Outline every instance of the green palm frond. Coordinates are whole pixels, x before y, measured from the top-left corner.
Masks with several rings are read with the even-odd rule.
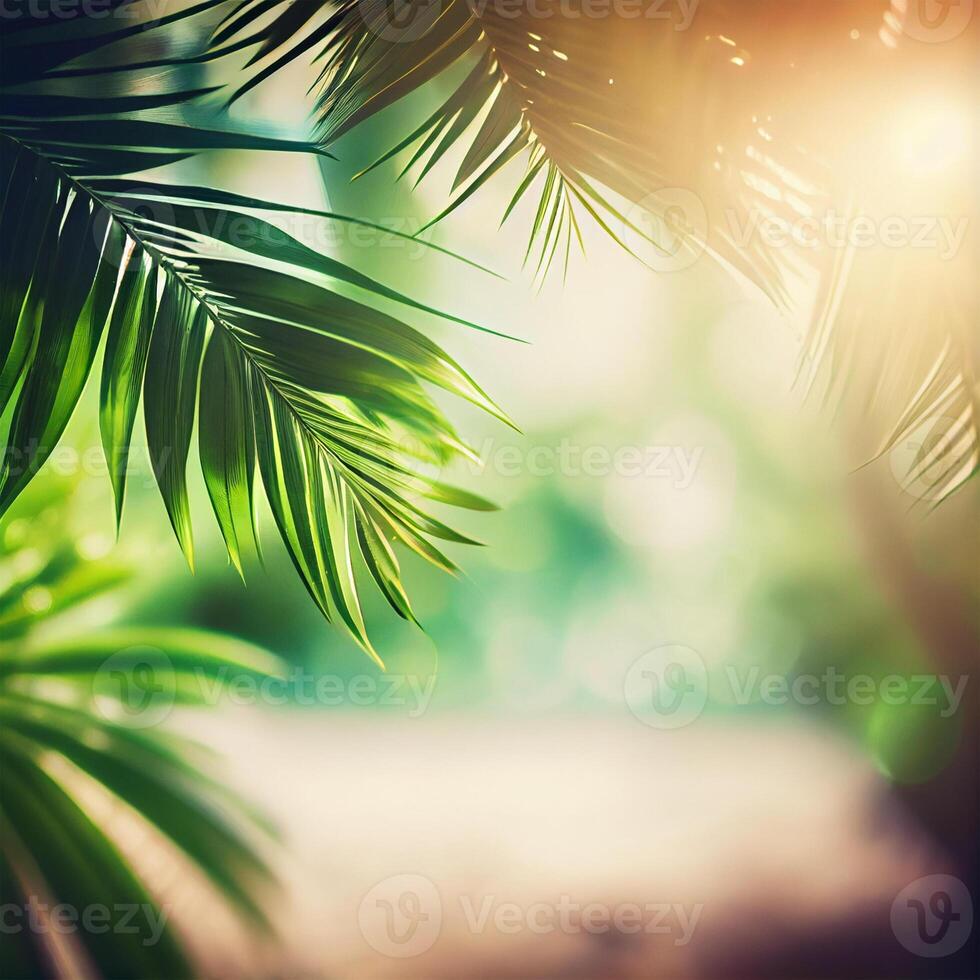
[[[319,96],[317,102],[321,145],[330,146],[352,128],[438,78],[453,88],[447,98],[415,129],[363,172],[411,149],[401,174],[417,167],[419,180],[457,146],[464,148],[453,179],[453,198],[434,221],[447,216],[517,157],[525,163],[504,218],[533,187],[539,199],[528,246],[542,272],[574,242],[581,244],[578,215],[587,215],[622,245],[627,237],[646,239],[664,253],[677,247],[704,248],[775,296],[780,295],[779,267],[762,247],[738,248],[728,230],[727,211],[733,209],[743,218],[760,193],[744,181],[737,155],[727,158],[719,147],[744,145],[755,136],[753,114],[724,112],[724,104],[746,96],[752,82],[733,61],[726,31],[762,18],[726,4],[696,4],[697,22],[684,25],[666,19],[660,3],[641,4],[636,17],[595,17],[583,6],[554,0],[519,9],[503,4],[449,0],[391,5],[380,0],[344,0],[340,4],[242,1],[227,15],[212,40],[215,52],[252,44],[252,77],[238,90],[240,96],[294,59],[317,50]],[[692,190],[706,207],[705,223],[669,225],[672,200],[661,193],[677,186]],[[658,221],[643,222],[638,203]]]
[[[230,677],[283,677],[284,667],[276,658],[243,642],[194,630],[127,628],[71,630],[60,618],[82,602],[110,594],[131,572],[112,560],[82,557],[67,541],[68,499],[62,495],[22,509],[14,522],[5,522],[0,550],[0,574],[6,584],[0,599],[0,746],[3,790],[0,801],[0,884],[8,912],[0,942],[0,976],[12,979],[95,974],[107,978],[174,978],[195,976],[173,923],[109,828],[101,826],[91,807],[93,794],[177,850],[250,925],[267,931],[266,897],[276,888],[273,875],[259,849],[267,831],[262,822],[190,758],[201,750],[143,722],[163,719],[141,713],[143,695],[163,690],[167,704],[199,702],[219,692]],[[56,905],[70,908],[74,921],[54,926],[47,917]],[[102,908],[111,919],[88,926],[86,915]]]
[[[190,563],[194,560],[185,470],[197,419],[200,460],[217,520],[236,568],[255,544],[253,477],[258,473],[284,541],[311,596],[328,619],[338,618],[377,661],[364,624],[356,582],[362,564],[401,617],[413,618],[392,544],[401,543],[447,570],[455,566],[429,539],[468,542],[423,508],[425,497],[463,506],[484,503],[419,478],[402,434],[441,458],[467,449],[423,386],[446,388],[502,418],[501,413],[456,362],[403,319],[378,309],[383,302],[412,314],[442,314],[301,243],[261,215],[284,213],[283,206],[229,192],[139,176],[211,149],[323,153],[313,145],[174,122],[174,113],[208,90],[154,90],[158,73],[129,67],[124,95],[98,95],[101,67],[80,65],[78,57],[123,41],[142,26],[81,17],[69,23],[48,19],[4,36],[4,88],[0,93],[3,295],[0,311],[0,409],[11,403],[6,457],[0,471],[0,514],[14,501],[49,455],[73,412],[104,337],[100,426],[121,516],[129,442],[141,400],[155,475],[177,538]],[[221,5],[207,1],[169,15],[140,33],[141,41],[182,19],[212,12]],[[71,93],[50,81],[71,74]],[[112,5],[138,15],[141,1]],[[356,220],[315,211],[324,220]]]
[[[449,91],[432,113],[362,172],[396,158],[420,179],[442,160],[456,160],[452,198],[434,221],[446,216],[519,156],[525,164],[504,217],[531,191],[539,194],[528,249],[541,273],[579,237],[576,211],[590,216],[618,241],[628,245],[649,239],[655,247],[701,249],[787,306],[801,269],[820,281],[804,357],[804,377],[831,376],[829,388],[891,404],[892,431],[884,449],[937,414],[946,421],[920,463],[933,474],[935,496],[942,499],[977,468],[978,424],[975,350],[960,324],[974,322],[976,310],[962,310],[963,296],[973,295],[968,276],[938,266],[920,252],[907,263],[854,254],[846,262],[831,248],[777,247],[744,230],[760,219],[784,223],[872,202],[875,183],[852,180],[855,164],[875,158],[883,134],[902,130],[903,120],[882,117],[913,102],[923,77],[948,79],[951,92],[966,78],[977,30],[975,22],[955,44],[929,45],[905,37],[887,0],[848,3],[707,0],[689,5],[640,4],[626,12],[557,0],[525,5],[448,0],[415,3],[368,0],[291,4],[284,0],[242,0],[224,17],[212,40],[213,52],[249,47],[251,76],[239,89],[240,96],[294,59],[315,54],[319,139],[328,148],[355,126],[438,79]],[[941,324],[914,362],[903,347],[925,318]],[[672,189],[692,194],[693,212],[671,221]],[[855,342],[877,368],[860,381],[852,373]],[[868,337],[868,321],[890,323],[889,335]],[[881,297],[877,309],[867,304],[867,289]],[[842,136],[851,127],[862,136],[857,144]],[[921,310],[918,295],[925,288],[929,307]]]

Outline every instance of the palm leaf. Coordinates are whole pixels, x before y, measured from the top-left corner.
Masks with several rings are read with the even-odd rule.
[[[0,803],[0,874],[4,898],[22,913],[0,939],[0,961],[5,979],[92,973],[109,978],[170,978],[195,976],[174,926],[110,832],[88,811],[90,790],[123,807],[197,867],[226,901],[254,928],[269,929],[265,901],[276,885],[271,871],[258,849],[265,824],[191,759],[191,746],[150,728],[136,728],[111,720],[108,707],[95,699],[124,698],[125,687],[99,683],[109,670],[138,684],[148,651],[152,651],[153,684],[171,691],[175,700],[205,702],[235,677],[282,678],[283,666],[276,658],[241,641],[198,631],[133,627],[91,630],[67,639],[57,617],[76,603],[107,594],[128,578],[128,571],[103,559],[83,559],[74,547],[66,547],[69,486],[19,508],[21,522],[31,521],[30,549],[41,558],[18,577],[24,553],[0,543],[3,574],[12,583],[0,598],[0,748],[4,791]],[[125,930],[80,924],[66,940],[23,919],[32,907],[41,919],[55,905],[68,905],[78,917],[93,907],[141,907]],[[41,511],[60,517],[53,525],[40,520]],[[0,541],[17,538],[10,523]],[[31,596],[46,595],[47,602],[28,602]]]
[[[407,429],[427,451],[443,457],[466,449],[423,385],[443,387],[502,417],[488,397],[448,355],[402,319],[378,308],[383,302],[414,315],[440,313],[297,241],[259,213],[282,214],[283,206],[221,190],[129,176],[212,149],[324,153],[306,143],[174,123],[173,110],[201,97],[200,89],[99,97],[78,81],[101,70],[79,66],[78,57],[130,36],[131,28],[101,28],[82,17],[72,31],[49,19],[3,39],[10,52],[0,122],[4,286],[0,323],[0,406],[12,403],[5,461],[0,469],[0,514],[8,508],[42,465],[70,419],[104,336],[100,424],[120,517],[122,513],[129,442],[141,400],[153,468],[176,536],[190,563],[194,557],[185,472],[196,420],[206,485],[233,564],[255,548],[253,476],[258,471],[283,538],[310,594],[327,619],[338,618],[380,664],[367,636],[355,578],[362,563],[399,614],[411,618],[393,551],[379,564],[376,543],[398,541],[445,568],[455,567],[426,537],[467,542],[420,507],[425,496],[467,507],[472,498],[426,484],[401,446]],[[73,61],[29,58],[45,37]],[[51,93],[44,81],[70,70],[73,94]],[[212,13],[220,5],[205,1],[160,21]],[[320,211],[323,220],[357,220]]]
[[[542,273],[572,241],[581,242],[576,212],[589,215],[618,241],[647,239],[661,250],[675,249],[678,234],[691,249],[705,248],[776,296],[780,281],[773,261],[759,248],[744,256],[726,229],[726,208],[744,212],[757,197],[728,163],[716,166],[718,145],[752,136],[751,119],[711,112],[706,125],[704,106],[716,102],[722,86],[744,93],[745,84],[732,60],[733,50],[719,40],[737,16],[724,4],[699,13],[696,29],[680,30],[658,12],[662,4],[651,3],[634,18],[596,18],[572,4],[554,2],[535,5],[541,16],[500,5],[444,0],[419,5],[399,4],[359,0],[304,5],[301,17],[288,2],[265,3],[243,0],[213,37],[214,50],[251,42],[253,74],[239,89],[239,97],[284,65],[312,49],[318,50],[320,142],[328,147],[359,124],[438,78],[452,91],[418,127],[366,168],[365,172],[414,147],[402,174],[418,166],[420,179],[460,144],[464,149],[453,180],[454,197],[433,221],[443,219],[519,156],[526,166],[506,213],[534,186],[540,198],[528,248]],[[691,188],[707,206],[708,218],[703,227],[662,226],[672,204],[660,192],[673,187]],[[251,26],[258,12],[277,14],[259,30]],[[662,222],[659,228],[642,220],[645,210]]]
[[[891,469],[910,497],[937,505],[965,484],[980,469],[980,353],[975,342],[975,324],[979,311],[973,281],[977,255],[969,248],[951,260],[881,249],[871,253],[850,251],[829,276],[805,343],[801,365],[803,383],[832,406],[844,403],[853,414],[881,428],[871,460],[892,453]],[[876,295],[875,306],[868,305],[867,296]]]
[[[1,817],[5,839],[16,843],[5,855],[22,891],[37,896],[36,875],[61,903],[79,911],[103,904],[107,894],[117,904],[143,909],[157,906],[110,841],[40,762],[32,743],[5,729],[0,745],[3,751],[5,792]],[[172,934],[165,931],[159,942],[151,947],[148,934],[128,933],[119,936],[110,931],[82,930],[83,941],[90,956],[99,965],[103,976],[119,978],[126,976],[192,976],[190,968]],[[17,933],[7,939],[22,945],[24,933]],[[28,933],[26,943],[35,939]]]
[[[906,259],[861,253],[844,262],[839,249],[772,245],[750,230],[758,220],[789,226],[801,218],[874,205],[880,173],[859,177],[864,160],[878,160],[881,138],[907,125],[900,115],[929,76],[938,92],[959,91],[971,69],[978,27],[973,22],[954,43],[927,45],[903,36],[902,18],[915,17],[914,10],[877,0],[838,5],[811,0],[789,5],[776,0],[710,0],[690,5],[639,4],[632,14],[557,1],[526,6],[447,0],[419,4],[364,0],[294,5],[282,0],[240,0],[213,36],[213,51],[251,48],[250,77],[238,91],[241,96],[285,64],[315,51],[319,138],[326,148],[353,128],[438,79],[446,95],[425,119],[362,172],[396,158],[420,179],[453,154],[453,197],[434,221],[449,214],[518,156],[525,162],[504,219],[533,188],[539,194],[527,253],[541,273],[579,237],[576,211],[587,214],[620,243],[703,250],[786,305],[801,269],[819,281],[805,352],[803,377],[864,410],[869,399],[890,416],[883,451],[937,417],[942,431],[908,475],[915,482],[928,470],[932,496],[940,500],[976,471],[978,459],[977,354],[964,326],[976,318],[966,255],[951,272],[920,252]],[[900,191],[884,214],[950,214],[950,196],[922,210]],[[906,348],[925,323],[938,324],[912,358]],[[679,222],[670,219],[678,187],[688,196]],[[859,376],[854,366],[861,359],[870,366]],[[885,321],[885,336],[867,327]]]

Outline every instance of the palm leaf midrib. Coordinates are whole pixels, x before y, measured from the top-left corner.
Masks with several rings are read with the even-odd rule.
[[[103,210],[143,249],[201,304],[213,324],[221,328],[224,334],[232,339],[243,357],[262,380],[267,390],[282,399],[292,416],[315,441],[319,449],[330,457],[332,464],[342,469],[348,478],[357,479],[344,462],[334,454],[315,428],[310,426],[297,406],[241,340],[236,331],[209,299],[208,292],[189,280],[177,260],[146,240],[113,206],[94,190],[41,152],[7,132],[2,132],[2,136],[43,161],[74,189],[87,197]]]

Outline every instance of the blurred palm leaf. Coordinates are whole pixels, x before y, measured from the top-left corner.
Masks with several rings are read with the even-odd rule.
[[[106,0],[112,16],[47,17],[28,4],[3,37],[3,88],[0,92],[3,299],[0,305],[0,410],[11,405],[7,450],[0,472],[0,514],[6,510],[44,463],[72,414],[104,337],[100,417],[103,442],[121,517],[130,438],[141,399],[155,475],[177,538],[190,563],[194,559],[185,471],[196,419],[205,481],[231,560],[241,571],[244,554],[255,548],[253,483],[257,468],[278,527],[309,593],[328,620],[336,616],[380,663],[368,640],[355,581],[363,564],[399,615],[412,618],[392,543],[399,542],[448,570],[455,567],[428,538],[467,542],[420,506],[424,496],[468,507],[484,503],[422,479],[404,446],[410,441],[438,459],[467,450],[423,386],[426,382],[453,392],[500,416],[486,395],[447,354],[403,320],[377,308],[383,301],[414,314],[437,312],[302,244],[262,215],[289,212],[281,205],[211,188],[131,176],[211,149],[322,152],[304,143],[177,122],[180,110],[210,91],[160,87],[160,69],[194,59],[176,42],[172,56],[161,55],[182,20],[213,14],[222,4],[209,0],[177,9],[156,22],[145,20],[158,10],[140,0]],[[136,34],[142,50],[156,41],[156,58],[126,61],[127,43]],[[119,94],[103,95],[106,71],[126,76]],[[324,212],[310,212],[325,220],[355,220]]]
[[[908,195],[905,176],[887,182],[896,194],[881,212],[881,172],[867,165],[880,159],[881,137],[908,129],[905,113],[927,76],[935,93],[957,92],[968,86],[977,32],[975,18],[954,43],[924,44],[904,36],[903,20],[918,16],[912,5],[866,0],[853,3],[706,0],[690,4],[595,5],[553,0],[524,5],[463,0],[347,0],[293,4],[285,0],[239,0],[214,33],[213,52],[251,48],[250,75],[239,96],[294,59],[315,53],[321,145],[330,146],[355,126],[437,79],[450,92],[427,118],[366,170],[397,156],[422,179],[439,161],[455,155],[454,196],[435,220],[449,214],[518,156],[525,164],[504,217],[535,187],[538,197],[528,249],[541,273],[580,236],[576,211],[590,215],[620,243],[707,252],[781,303],[788,303],[799,270],[815,272],[820,283],[804,355],[804,377],[835,398],[843,392],[857,402],[859,416],[874,403],[890,421],[882,452],[930,419],[944,418],[943,433],[909,476],[920,481],[927,469],[934,497],[946,496],[976,470],[978,457],[977,350],[968,333],[977,316],[974,249],[941,264],[922,252],[903,257],[880,248],[843,256],[837,247],[775,246],[750,230],[759,219],[791,227],[797,220],[840,210],[855,214],[955,214],[956,197],[935,193],[922,212]],[[677,188],[694,194],[695,207],[676,218]],[[909,355],[908,337],[923,333],[923,317],[934,326]],[[867,326],[887,323],[885,336]]]
[[[686,24],[678,7],[654,2],[641,5],[636,16],[592,16],[589,4],[552,0],[528,6],[448,0],[391,3],[384,0],[347,0],[294,5],[285,0],[240,0],[211,39],[214,52],[253,44],[252,75],[239,89],[236,98],[311,49],[317,50],[319,143],[330,146],[360,123],[439,78],[452,90],[432,114],[366,170],[414,147],[401,175],[418,166],[420,179],[458,146],[462,155],[453,180],[454,197],[434,221],[447,216],[517,156],[526,163],[504,217],[535,187],[539,196],[528,250],[536,246],[541,269],[579,237],[577,211],[590,216],[620,242],[630,231],[668,252],[675,244],[622,210],[640,202],[663,218],[671,203],[657,197],[665,188],[684,187],[695,191],[709,210],[706,228],[672,228],[694,248],[707,244],[715,254],[774,295],[780,289],[778,270],[764,250],[737,248],[723,219],[728,208],[748,209],[758,194],[725,159],[717,167],[718,145],[745,142],[753,132],[752,120],[717,111],[724,89],[745,93],[746,83],[725,30],[750,18],[726,4],[694,5],[698,20]]]
[[[0,573],[6,585],[0,598],[0,746],[4,791],[0,804],[0,876],[5,901],[20,910],[16,922],[6,921],[0,943],[0,975],[8,979],[95,974],[112,979],[194,977],[172,923],[110,833],[98,825],[89,808],[91,792],[123,805],[200,870],[224,899],[256,928],[269,928],[261,896],[273,887],[273,875],[256,848],[259,825],[244,807],[189,758],[190,746],[147,726],[163,718],[140,714],[140,698],[161,687],[169,692],[164,709],[181,693],[201,701],[232,678],[283,676],[279,660],[245,643],[193,630],[128,628],[68,633],[58,624],[60,615],[87,600],[107,595],[129,576],[124,566],[101,559],[84,559],[68,541],[66,486],[49,499],[31,499],[13,523],[7,523],[0,546]],[[124,929],[116,919],[87,929],[82,914],[96,907],[117,910],[126,906],[139,910]],[[52,906],[66,904],[76,917],[67,937],[48,919]]]

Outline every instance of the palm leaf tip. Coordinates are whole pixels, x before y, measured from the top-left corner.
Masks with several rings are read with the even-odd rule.
[[[130,905],[141,910],[126,929],[89,929],[83,918],[68,944],[52,943],[49,932],[29,928],[4,935],[0,955],[4,978],[61,975],[137,976],[160,980],[197,975],[181,940],[180,910],[173,908],[164,884],[143,873],[148,849],[197,869],[213,900],[224,900],[247,928],[267,932],[271,929],[270,904],[279,889],[271,866],[276,836],[273,828],[232,792],[216,781],[198,748],[157,727],[174,703],[211,704],[236,678],[286,678],[285,664],[268,652],[232,637],[193,630],[133,626],[66,632],[56,627],[62,611],[108,593],[127,577],[104,558],[83,558],[77,548],[63,546],[64,534],[71,526],[70,485],[54,485],[49,493],[24,499],[18,519],[28,521],[58,504],[54,521],[32,521],[30,537],[1,536],[0,556],[9,560],[27,545],[42,558],[36,572],[25,576],[0,595],[0,740],[4,788],[0,817],[0,877],[5,901],[25,911],[31,906],[106,907],[108,916]],[[20,599],[43,582],[51,598],[25,625],[14,615]],[[145,691],[149,667],[154,697],[133,705],[132,690]]]
[[[425,390],[429,384],[453,392],[508,422],[503,412],[444,351],[407,323],[404,316],[434,315],[485,330],[462,317],[450,317],[307,247],[258,215],[263,211],[287,213],[286,207],[218,189],[179,183],[151,183],[141,173],[212,149],[323,152],[323,146],[174,123],[166,111],[211,92],[200,88],[155,95],[97,95],[101,68],[70,60],[131,36],[110,19],[103,27],[82,19],[78,44],[35,50],[23,32],[6,33],[0,126],[4,289],[0,298],[0,406],[13,402],[8,447],[24,453],[25,466],[0,468],[0,511],[7,509],[43,463],[67,424],[103,341],[99,421],[119,525],[124,509],[129,450],[137,412],[142,407],[153,471],[177,540],[193,568],[193,543],[186,469],[195,425],[205,486],[232,565],[243,575],[249,556],[257,553],[255,484],[261,482],[282,538],[309,593],[326,617],[339,623],[380,663],[366,633],[357,578],[365,569],[398,615],[412,619],[392,541],[446,569],[456,567],[430,540],[467,541],[418,507],[426,488],[388,433],[405,419],[435,448],[460,444],[449,423]],[[167,24],[213,13],[221,5],[207,0],[164,17]],[[69,71],[78,90],[71,97],[44,90],[45,78]],[[146,78],[167,59],[125,66],[137,78]],[[232,219],[247,221],[252,233],[230,240],[227,229]],[[37,96],[22,95],[20,88],[27,81],[41,85]],[[44,21],[34,40],[55,36]],[[404,315],[382,313],[383,304],[396,304]],[[319,212],[323,220],[352,221],[345,216]]]

